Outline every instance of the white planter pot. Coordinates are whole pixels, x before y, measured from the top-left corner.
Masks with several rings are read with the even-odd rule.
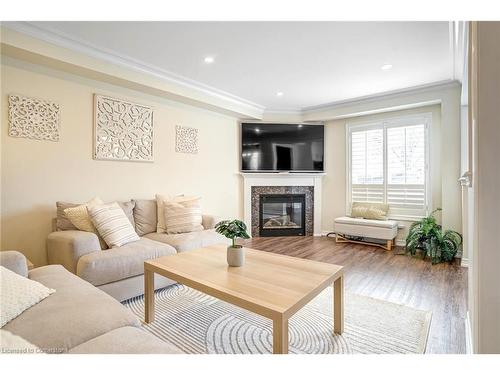
[[[235,267],[239,267],[244,265],[245,259],[245,255],[244,248],[240,246],[241,247],[234,247],[228,246],[227,249],[227,262],[229,266]]]

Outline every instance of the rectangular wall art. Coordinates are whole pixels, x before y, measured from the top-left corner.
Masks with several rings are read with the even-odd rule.
[[[95,115],[94,124],[94,158],[100,160],[140,161],[151,162],[154,160],[153,155],[153,144],[154,140],[153,123],[153,109],[147,106],[132,103],[122,100],[95,94],[94,97],[94,111]]]
[[[22,96],[22,95],[13,94],[9,96],[9,135],[13,137],[20,137],[40,140],[59,141],[59,125],[60,109],[58,104],[50,101]]]
[[[176,152],[185,153],[198,154],[198,129],[189,127],[176,126],[176,149],[175,147]]]

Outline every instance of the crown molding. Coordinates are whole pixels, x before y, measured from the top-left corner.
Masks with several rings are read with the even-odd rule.
[[[303,112],[303,110],[301,109],[266,109],[265,114],[274,115],[301,115]]]
[[[17,21],[15,22],[2,22],[2,27],[31,37],[81,54],[135,71],[140,73],[144,73],[175,84],[185,89],[203,94],[241,106],[247,107],[256,112],[264,112],[265,107],[261,105],[213,87],[168,71],[150,65],[133,58],[119,54],[113,51],[96,46],[83,40],[72,37],[48,27],[43,28],[26,21]]]
[[[388,91],[371,95],[364,96],[352,99],[345,100],[314,106],[306,107],[302,109],[302,114],[310,114],[338,108],[345,106],[348,106],[373,102],[404,95],[422,93],[432,91],[444,90],[446,89],[460,86],[459,82],[455,80],[447,80],[406,88]]]
[[[259,120],[277,120],[301,122],[310,120],[314,121],[321,120],[317,116],[330,111],[335,111],[345,107],[360,106],[379,101],[433,91],[437,91],[459,86],[460,82],[455,79],[447,80],[370,95],[301,108],[293,109],[265,108],[264,106],[215,88],[168,71],[146,64],[136,59],[118,54],[113,51],[95,46],[85,41],[74,38],[48,27],[40,27],[29,22],[2,22],[2,27],[6,29],[49,44],[70,51],[144,75],[176,86],[181,93],[176,95],[184,96],[195,104],[205,102],[207,108],[242,118],[251,118]],[[406,105],[418,106],[431,104],[434,102],[420,102]],[[465,26],[461,23],[458,35],[464,35],[463,30]],[[465,38],[461,37],[457,43],[463,47]],[[450,32],[456,28],[450,23]],[[454,66],[456,61],[454,57],[453,62]],[[351,114],[345,114],[348,118]],[[453,42],[450,46],[457,44]],[[452,56],[455,56],[455,49]]]

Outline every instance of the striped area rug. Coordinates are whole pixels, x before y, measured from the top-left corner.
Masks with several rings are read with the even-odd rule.
[[[289,352],[300,354],[353,354],[360,353],[371,354],[380,353],[385,354],[424,353],[431,319],[431,312],[414,309],[409,307],[354,294],[345,294],[345,331],[343,335],[332,334],[332,289],[328,288],[319,295],[290,319],[289,326]],[[156,313],[154,322],[148,325],[144,324],[143,329],[166,341],[171,342],[186,353],[235,354],[272,353],[272,321],[182,285],[176,284],[155,292]],[[142,296],[123,302],[142,322],[144,318],[144,301]]]

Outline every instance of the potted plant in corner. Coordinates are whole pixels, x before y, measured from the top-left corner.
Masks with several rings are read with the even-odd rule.
[[[244,248],[242,246],[235,243],[235,238],[241,238],[246,239],[250,238],[246,231],[247,229],[246,224],[239,220],[225,220],[220,222],[215,225],[216,232],[219,233],[232,240],[232,245],[227,247],[227,261],[229,266],[238,267],[242,266],[244,264],[245,258]]]
[[[437,224],[434,214],[437,211],[441,211],[441,208],[438,208],[427,217],[411,225],[406,240],[406,252],[415,255],[419,249],[423,254],[423,258],[430,257],[433,264],[444,262],[451,262],[454,258],[462,243],[462,235],[456,231],[448,230],[442,231],[441,225]]]

